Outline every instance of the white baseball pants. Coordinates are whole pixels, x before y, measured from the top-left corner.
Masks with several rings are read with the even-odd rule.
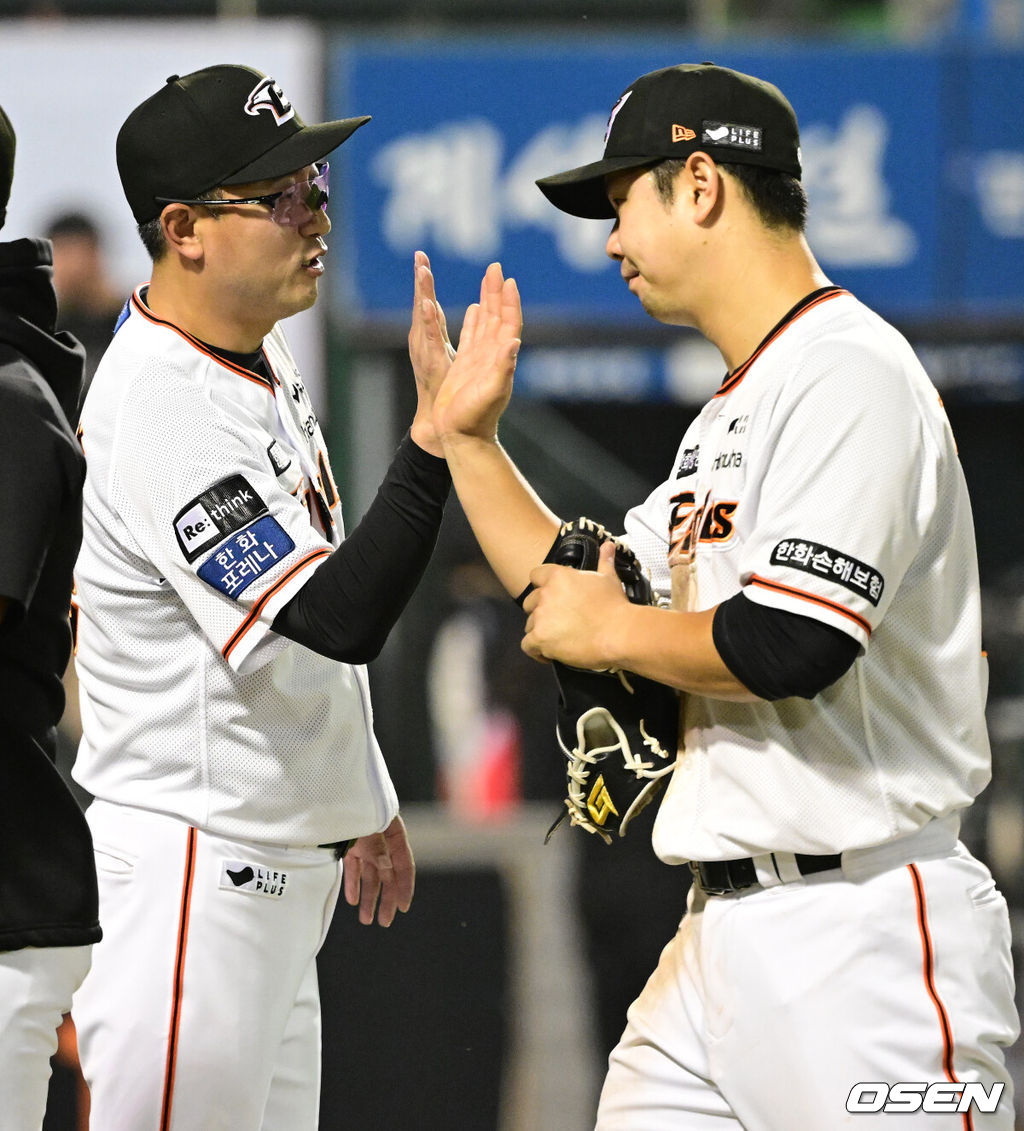
[[[68,947],[26,948],[0,953],[0,1131],[39,1131],[43,1121],[51,1072],[50,1061],[58,1046],[57,1029],[89,967],[92,945]]]
[[[888,1127],[893,1131],[1011,1131],[1014,1125],[1012,1086],[1002,1052],[1018,1037],[1007,908],[987,869],[957,843],[936,854],[914,853],[909,840],[842,856],[844,869],[727,896],[709,896],[691,889],[688,911],[643,992],[630,1008],[625,1033],[612,1053],[596,1119],[598,1131],[823,1131]],[[886,1095],[859,1089],[852,1113],[846,1109],[854,1086],[869,1084],[980,1082],[989,1098],[994,1084],[1004,1084],[996,1111],[871,1111]]]
[[[92,1094],[91,1126],[109,1131],[317,1131],[320,1092],[320,1009],[315,958],[324,940],[340,892],[341,866],[331,849],[278,847],[217,837],[158,813],[96,801],[87,812],[96,854],[103,940],[95,946],[92,969],[73,1002],[83,1071]]]

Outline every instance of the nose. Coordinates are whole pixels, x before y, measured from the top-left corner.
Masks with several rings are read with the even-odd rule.
[[[609,234],[606,243],[605,250],[607,255],[614,260],[621,261],[624,257],[619,240],[619,222],[616,221]]]
[[[299,232],[304,236],[327,235],[330,231],[332,226],[329,216],[325,210],[318,208],[314,210],[308,210],[308,217],[299,224]]]

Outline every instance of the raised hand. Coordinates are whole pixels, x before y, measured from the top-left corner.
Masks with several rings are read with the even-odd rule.
[[[480,301],[471,305],[467,310],[454,360],[434,400],[433,422],[436,435],[443,440],[465,436],[494,440],[498,421],[510,398],[516,360],[521,342],[522,318],[519,294],[514,279],[504,280],[500,263],[491,263],[481,283]]]
[[[409,353],[417,388],[418,402],[412,430],[413,439],[423,448],[436,455],[442,455],[443,451],[433,425],[432,414],[434,398],[455,357],[455,350],[449,339],[444,312],[436,297],[433,277],[427,255],[420,250],[414,254],[414,294],[408,343]]]

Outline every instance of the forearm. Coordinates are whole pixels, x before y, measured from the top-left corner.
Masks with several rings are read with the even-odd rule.
[[[408,437],[399,449],[375,499],[363,519],[276,617],[273,630],[330,658],[351,663],[366,663],[376,657],[419,581],[435,543],[449,487],[446,465],[416,450]]]
[[[518,597],[529,584],[531,570],[543,561],[558,531],[560,520],[547,508],[520,474],[498,441],[458,434],[444,437],[444,448],[456,493],[480,547],[499,580],[512,597]]]
[[[688,693],[718,699],[746,702],[760,701],[728,669],[715,646],[712,635],[714,609],[698,612],[687,612],[623,603],[602,628],[595,645],[606,662],[601,665],[631,671]]]

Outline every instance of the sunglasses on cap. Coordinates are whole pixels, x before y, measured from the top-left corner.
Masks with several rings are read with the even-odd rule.
[[[317,174],[311,179],[295,183],[278,192],[245,198],[185,199],[174,197],[157,196],[153,199],[163,203],[176,203],[209,207],[230,205],[259,204],[270,208],[270,218],[276,223],[283,226],[297,227],[309,221],[310,215],[320,211],[326,212],[329,198],[329,163],[325,161],[317,164]]]

